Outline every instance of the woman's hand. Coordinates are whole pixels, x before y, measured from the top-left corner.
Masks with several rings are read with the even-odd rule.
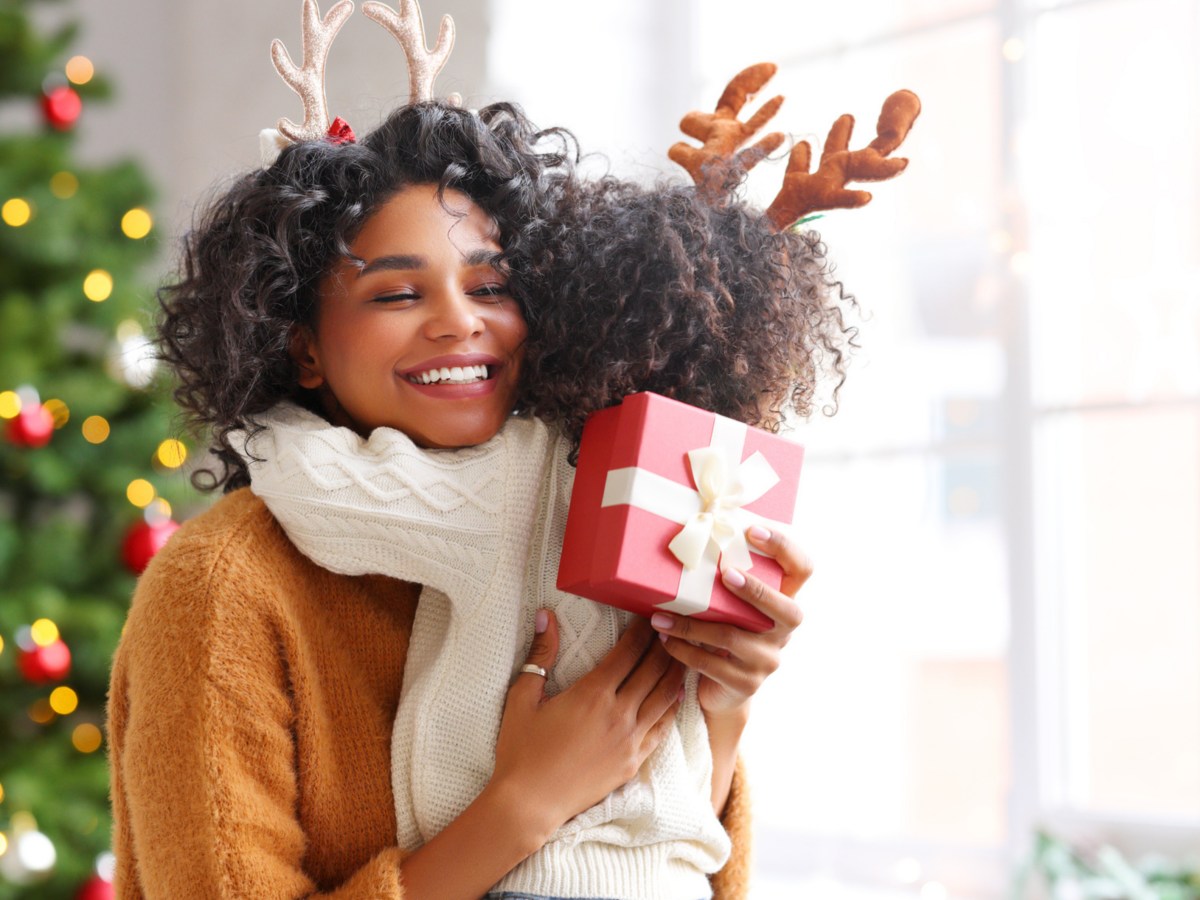
[[[667,654],[647,621],[640,619],[631,624],[614,647],[593,670],[557,697],[544,698],[544,677],[522,672],[509,690],[498,737],[494,773],[485,788],[459,816],[401,863],[405,895],[430,900],[465,900],[478,897],[530,854],[539,849],[562,823],[596,803],[631,778],[671,729],[682,691],[684,668]],[[538,629],[527,662],[549,670],[557,656],[558,634],[555,618],[544,610],[538,613]]]
[[[732,569],[723,574],[723,582],[733,594],[746,601],[773,620],[774,626],[766,632],[756,633],[731,625],[707,622],[683,616],[655,613],[651,620],[670,656],[701,674],[698,697],[701,708],[709,718],[742,712],[762,684],[779,666],[782,650],[803,618],[794,597],[813,572],[811,564],[786,535],[756,526],[746,531],[750,542],[777,561],[784,570],[780,590],[774,590],[755,577]]]
[[[544,694],[545,679],[536,674],[520,673],[509,692],[498,737],[495,767],[489,789],[520,801],[544,841],[559,826],[635,776],[642,763],[670,732],[682,693],[684,666],[672,660],[646,620],[636,619],[596,667],[563,693],[547,699]],[[556,619],[544,610],[538,613],[539,632],[532,643],[528,661],[549,670],[559,649]]]

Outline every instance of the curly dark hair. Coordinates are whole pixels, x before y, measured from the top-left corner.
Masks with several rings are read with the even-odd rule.
[[[360,143],[343,145],[318,140],[288,146],[272,166],[247,174],[211,202],[183,243],[180,276],[160,289],[159,352],[178,380],[174,395],[190,425],[198,432],[211,429],[212,452],[224,471],[201,468],[192,475],[197,488],[230,490],[250,483],[246,465],[229,441],[230,432],[260,427],[254,418],[287,397],[311,406],[289,353],[289,338],[296,324],[311,325],[316,311],[318,283],[340,258],[350,255],[349,245],[373,213],[405,186],[428,183],[464,192],[496,222],[503,253],[499,264],[520,273],[548,219],[558,183],[569,182],[576,155],[572,136],[559,128],[539,132],[514,104],[494,104],[475,113],[433,101],[400,107]]]
[[[854,302],[832,277],[823,246],[815,233],[774,233],[760,212],[730,196],[717,203],[703,201],[689,185],[643,186],[609,177],[588,181],[577,176],[574,139],[563,129],[538,130],[512,104],[495,104],[474,113],[436,102],[402,106],[359,144],[303,143],[286,148],[272,167],[246,175],[213,201],[183,244],[181,276],[160,290],[159,351],[179,379],[175,397],[193,426],[211,430],[212,453],[224,470],[199,469],[192,478],[200,489],[234,488],[250,483],[246,465],[229,440],[233,430],[259,428],[256,417],[287,397],[320,411],[302,387],[288,349],[292,330],[315,321],[319,281],[348,250],[366,221],[398,191],[409,185],[428,183],[463,192],[496,221],[510,288],[529,325],[517,408],[562,428],[574,442],[573,459],[586,417],[636,391],[651,390],[753,425],[777,430],[785,407],[810,415],[820,375],[835,376],[834,399],[856,331],[844,322],[843,309]]]
[[[824,246],[815,231],[776,233],[760,211],[730,196],[719,203],[703,200],[690,185],[639,186],[610,177],[593,183],[568,186],[552,230],[539,245],[533,267],[539,281],[531,292],[521,406],[539,417],[559,424],[574,441],[573,458],[586,417],[636,391],[653,391],[758,427],[778,432],[786,407],[803,416],[811,415],[822,375],[834,379],[829,401],[835,404],[857,330],[846,322],[843,310],[856,304],[833,277]]]

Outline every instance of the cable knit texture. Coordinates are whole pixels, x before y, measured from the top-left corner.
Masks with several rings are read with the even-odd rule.
[[[594,667],[630,620],[627,613],[558,591],[554,586],[574,471],[566,461],[568,445],[535,419],[512,418],[495,438],[475,448],[424,451],[401,432],[380,428],[367,439],[289,404],[266,416],[267,429],[254,435],[247,448],[253,491],[263,499],[299,549],[319,565],[347,575],[378,573],[424,585],[414,622],[393,741],[392,770],[399,845],[411,850],[441,831],[479,794],[490,776],[505,695],[516,670],[527,654],[537,608],[553,609],[561,624],[560,654],[547,685],[550,692],[562,690]],[[511,872],[496,888],[551,896],[627,898],[631,900],[693,900],[710,892],[708,877],[728,859],[729,839],[711,809],[711,755],[692,677],[674,729],[633,780],[563,826],[551,842]]]
[[[321,569],[297,551],[261,501],[245,489],[230,494],[182,527],[150,564],[138,586],[113,666],[107,726],[117,866],[115,895],[123,900],[323,897],[332,900],[401,900],[401,851],[396,847],[394,807],[389,778],[391,734],[417,598],[417,587],[380,576],[347,577]],[[716,899],[739,900],[747,895],[750,822],[740,769],[722,820],[735,848],[728,864],[711,879]]]

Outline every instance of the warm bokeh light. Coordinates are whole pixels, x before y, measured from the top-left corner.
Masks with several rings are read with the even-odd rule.
[[[4,649],[5,644],[2,636],[0,636],[0,654],[2,654]],[[2,801],[2,790],[0,790],[0,801]]]
[[[60,715],[68,715],[74,712],[78,706],[78,696],[74,690],[64,685],[53,689],[49,699],[49,703],[54,712]]]
[[[102,735],[100,730],[95,724],[85,723],[77,726],[72,733],[72,743],[77,750],[82,753],[92,753],[99,749],[102,743]]]
[[[108,299],[113,289],[113,277],[106,271],[99,268],[89,273],[84,280],[83,289],[85,296],[93,302],[101,302]]]
[[[2,784],[0,784],[0,803],[2,803],[4,799],[4,789]],[[0,851],[1,854],[4,851]]]
[[[152,484],[144,479],[136,479],[129,483],[126,493],[129,502],[135,506],[141,508],[145,508],[154,500],[156,492]]]
[[[8,225],[14,227],[20,227],[26,224],[32,217],[32,208],[28,201],[21,198],[10,198],[0,208],[0,218]]]
[[[151,231],[153,224],[152,217],[148,211],[140,207],[131,209],[125,213],[121,221],[122,232],[131,239],[140,239],[146,237]]]
[[[16,392],[10,390],[8,391],[0,392],[0,418],[9,419],[14,418],[19,414],[22,407],[22,403],[20,397]]]
[[[69,81],[77,85],[87,84],[94,76],[94,66],[90,59],[80,54],[69,59],[65,66],[65,73]]]
[[[1016,38],[1010,38],[1003,43],[1002,50],[1002,54],[1005,60],[1009,62],[1015,62],[1019,61],[1023,58],[1025,49],[1023,40]]]
[[[68,199],[74,196],[79,188],[79,181],[76,175],[68,171],[59,171],[50,178],[50,191],[57,199]]]
[[[93,444],[99,444],[105,441],[109,437],[110,431],[110,426],[107,420],[97,414],[89,417],[83,422],[81,430],[85,440]]]
[[[159,446],[156,452],[156,458],[161,465],[168,468],[179,468],[187,458],[187,448],[181,441],[172,438],[163,441]]]
[[[38,724],[43,725],[47,724],[53,720],[56,715],[46,698],[39,698],[30,707],[28,713],[31,720]]]
[[[0,855],[3,855],[7,850],[8,846],[8,842],[7,837],[4,833],[0,832]]]
[[[30,628],[30,634],[31,638],[36,645],[44,647],[54,643],[59,639],[60,633],[57,625],[51,619],[43,618],[35,621]]]
[[[45,401],[44,407],[51,415],[54,421],[54,425],[55,429],[60,429],[68,423],[70,416],[69,408],[62,400],[55,398]]]

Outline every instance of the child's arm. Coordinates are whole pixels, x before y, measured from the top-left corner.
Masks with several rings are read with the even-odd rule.
[[[702,675],[698,696],[708,724],[714,762],[713,803],[719,815],[724,807],[735,768],[738,741],[749,715],[750,700],[764,682],[778,667],[782,650],[803,618],[794,596],[812,574],[812,564],[784,533],[751,528],[746,536],[762,553],[777,560],[784,572],[780,590],[774,590],[755,577],[730,569],[722,577],[729,590],[774,620],[776,626],[760,634],[730,626],[656,612],[651,621],[671,656]]]

